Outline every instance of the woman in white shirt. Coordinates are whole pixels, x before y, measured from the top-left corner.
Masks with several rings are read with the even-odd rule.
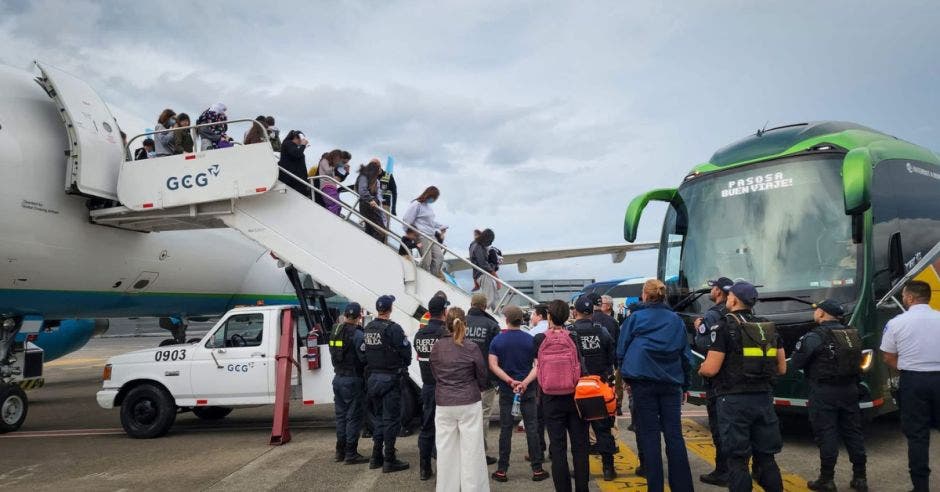
[[[435,214],[431,206],[439,197],[440,193],[437,187],[431,185],[418,197],[413,201],[402,219],[410,227],[425,235],[437,239],[437,244],[420,237],[418,246],[422,257],[421,266],[437,277],[442,278],[441,270],[443,263],[443,251],[438,243],[443,243],[444,235],[449,227],[436,221]]]

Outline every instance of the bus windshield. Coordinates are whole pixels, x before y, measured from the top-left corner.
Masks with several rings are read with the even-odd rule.
[[[782,159],[735,169],[689,180],[679,188],[680,200],[669,208],[664,225],[659,269],[661,277],[666,279],[673,300],[697,289],[706,288],[706,281],[720,276],[746,280],[758,285],[762,297],[785,296],[804,298],[810,302],[831,296],[844,302],[853,300],[856,290],[860,248],[852,242],[851,218],[845,214],[842,197],[841,167],[842,155],[829,154]],[[763,303],[759,312],[780,312],[786,309],[809,309],[805,306]],[[701,312],[709,301],[703,298],[694,308]]]

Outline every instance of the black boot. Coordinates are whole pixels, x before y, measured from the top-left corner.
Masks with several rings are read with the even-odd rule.
[[[336,444],[335,453],[335,462],[341,462],[345,461],[346,455],[346,446],[345,442],[339,442],[339,440]]]
[[[420,467],[419,478],[422,482],[430,479],[433,475],[431,467],[431,460],[422,458],[419,464]]]
[[[609,454],[604,454],[606,455],[602,455],[603,477],[605,481],[611,481],[617,478],[617,474],[615,470],[614,465],[613,455]]]
[[[409,469],[410,467],[409,463],[397,459],[396,454],[396,450],[392,449],[385,456],[383,467],[383,473],[389,473],[401,471]]]
[[[830,471],[821,471],[819,478],[815,480],[807,482],[807,486],[810,490],[830,492],[835,492],[837,489],[833,480],[834,476],[834,472]]]
[[[850,483],[850,487],[855,490],[859,492],[868,492],[868,485],[866,475],[865,473],[855,473]]]
[[[727,487],[728,483],[728,476],[726,471],[716,468],[715,470],[707,474],[700,475],[699,480],[704,483],[721,487]]]
[[[371,458],[369,465],[369,469],[375,469],[383,467],[384,463],[383,454],[383,450],[382,445],[374,445]]]

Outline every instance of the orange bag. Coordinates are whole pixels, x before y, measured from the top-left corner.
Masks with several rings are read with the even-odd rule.
[[[604,419],[615,415],[616,409],[616,398],[613,387],[607,383],[599,376],[591,375],[580,378],[575,390],[575,401],[579,414],[583,420],[587,421]]]

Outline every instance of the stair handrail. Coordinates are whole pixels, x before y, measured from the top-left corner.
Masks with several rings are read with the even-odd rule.
[[[176,127],[160,130],[156,130],[139,134],[128,140],[125,146],[125,156],[133,156],[130,152],[130,145],[138,139],[142,137],[149,137],[153,135],[184,130],[188,130],[193,141],[194,147],[194,152],[197,152],[211,149],[201,149],[198,135],[194,132],[198,128],[223,124],[231,124],[248,122],[261,127],[265,134],[268,135],[268,131],[260,122],[255,119],[240,119],[206,123],[191,125],[184,127]],[[267,143],[270,147],[270,142],[267,140],[258,143]],[[241,143],[232,141],[233,144],[241,145]]]
[[[502,283],[506,289],[493,311],[498,312],[509,299],[510,294],[520,297],[532,305],[539,303],[509,284],[474,264],[468,259],[461,256],[432,237],[412,227],[396,216],[386,212],[386,216],[403,226],[405,230],[413,230],[422,238],[439,247],[446,253],[450,254],[476,271],[498,283]],[[401,245],[408,249],[404,244],[401,237],[384,226],[380,226],[369,220],[343,202],[324,193],[309,182],[293,174],[279,165],[278,168],[298,182],[308,187],[315,192],[346,209],[379,230],[396,238]],[[320,178],[331,181],[339,187],[359,197],[358,193],[329,176],[317,176]]]

